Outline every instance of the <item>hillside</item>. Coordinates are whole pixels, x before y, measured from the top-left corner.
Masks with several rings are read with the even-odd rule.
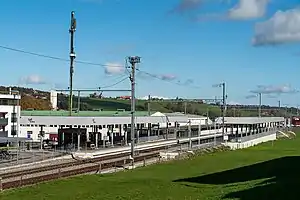
[[[113,110],[122,109],[129,111],[131,107],[130,100],[122,100],[110,98],[102,99],[85,97],[80,99],[80,104],[81,110],[88,110],[101,109],[105,111],[109,111]],[[220,116],[221,114],[220,106],[216,105],[212,105],[195,102],[188,102],[186,108],[186,112],[190,114],[204,115],[205,116],[208,114],[209,117],[214,118]],[[150,103],[150,111],[171,112],[184,112],[185,110],[184,102],[159,101],[155,101]],[[227,116],[258,116],[258,111],[257,107],[240,107],[228,106],[227,112]],[[262,107],[262,116],[284,116],[284,110],[274,109],[266,107]],[[136,105],[136,110],[141,111],[148,111],[148,100],[137,100]],[[66,100],[61,99],[60,97],[59,104],[67,105]],[[78,99],[75,96],[74,101],[74,109],[78,107],[77,104]],[[66,109],[67,107],[63,108]]]
[[[15,87],[11,87],[12,90],[18,90],[21,96],[21,100],[20,105],[21,103],[21,109],[25,110],[28,109],[44,110],[48,110],[51,109],[50,98],[50,97],[49,93],[44,91],[36,90],[32,88]],[[9,89],[8,87],[0,86],[0,93],[8,94]]]
[[[21,107],[24,110],[30,109],[41,110],[51,110],[50,99],[50,93],[44,91],[36,90],[32,88],[12,87],[13,90],[18,90],[22,96]],[[80,110],[95,110],[114,111],[118,109],[124,109],[127,111],[131,110],[130,100],[125,100],[113,98],[103,98],[101,99],[93,96],[91,97],[80,97]],[[186,112],[190,114],[207,115],[212,118],[219,116],[221,113],[220,106],[216,105],[206,104],[202,102],[188,102],[186,106]],[[185,110],[184,102],[165,100],[153,100],[150,104],[151,111],[168,112],[184,112]],[[239,106],[228,105],[227,116],[258,116],[258,110],[257,106],[249,105],[237,105]],[[273,116],[296,115],[296,108],[290,108],[290,109],[266,106],[262,106],[262,116]],[[63,94],[58,94],[58,105],[59,109],[68,110],[68,97]],[[148,111],[148,100],[137,100],[136,105],[136,111]],[[78,109],[78,98],[74,95],[73,102],[73,109]],[[0,85],[0,92],[8,93],[8,88]]]

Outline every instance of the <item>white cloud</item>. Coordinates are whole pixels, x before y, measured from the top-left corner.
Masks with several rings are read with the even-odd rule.
[[[20,83],[23,84],[28,84],[26,85],[35,84],[33,85],[42,84],[46,84],[46,82],[41,76],[37,75],[28,75],[30,76],[21,77],[20,79]]]
[[[190,85],[194,83],[194,80],[192,79],[187,79],[184,83],[184,85]]]
[[[178,78],[176,77],[178,76],[176,76],[172,74],[154,74],[146,72],[140,71],[137,72],[137,77],[143,79],[160,79],[166,81],[172,81]]]
[[[229,10],[228,14],[228,18],[233,19],[239,20],[244,19],[253,19],[263,17],[266,11],[266,8],[269,2],[269,0],[239,0],[239,3],[233,8]]]
[[[246,98],[247,99],[255,98],[258,97],[257,94],[255,95],[247,95]]]
[[[122,65],[118,63],[106,63],[105,72],[106,74],[110,75],[121,74],[125,72],[125,67]]]
[[[175,75],[169,74],[163,74],[159,76],[162,80],[173,80],[177,78]]]
[[[300,41],[300,10],[298,9],[290,9],[292,10],[284,11],[286,12],[280,11],[276,12],[273,17],[272,17],[268,20],[264,22],[257,23],[255,26],[255,32],[254,37],[252,43],[257,46],[260,45],[276,44],[292,42],[296,42]]]
[[[277,94],[290,93],[294,93],[298,92],[297,90],[293,88],[289,85],[276,86],[270,85],[268,86],[264,85],[260,85],[254,90],[249,91],[256,94],[260,93],[265,94]]]
[[[266,12],[267,6],[269,4],[270,0],[238,0],[237,4],[232,8],[225,13],[222,14],[218,13],[210,13],[202,14],[194,18],[192,19],[196,21],[219,20],[243,20],[256,19],[264,16]],[[219,4],[220,3],[228,3],[231,1],[229,0],[220,0]]]

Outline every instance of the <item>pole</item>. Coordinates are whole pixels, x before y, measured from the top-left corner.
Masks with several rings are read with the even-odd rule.
[[[175,137],[176,139],[180,137],[178,136],[177,135],[178,131],[177,128],[178,124],[177,126],[178,122],[175,122],[175,130],[174,128]]]
[[[129,61],[131,65],[131,74],[130,78],[131,84],[131,151],[132,165],[134,161],[134,153],[135,135],[135,76],[136,64],[139,63],[140,63],[140,57],[136,56],[134,57],[129,57]]]
[[[135,64],[133,61],[132,65],[131,82],[131,152],[132,160],[134,157],[134,146],[135,140],[134,142],[135,136],[135,104]]]
[[[169,120],[167,116],[166,117],[166,140],[168,140],[169,128]]]
[[[192,148],[192,144],[191,135],[191,120],[189,120],[188,125],[188,130],[189,144],[189,150],[193,149]]]
[[[187,114],[187,102],[185,100],[184,105],[184,114]]]
[[[201,128],[202,130],[201,125],[201,119],[198,126],[198,145],[200,149],[201,142],[200,140],[201,134]]]
[[[216,146],[216,134],[217,132],[216,131],[220,129],[217,129],[217,125],[215,121],[214,123],[214,146]]]
[[[206,113],[206,127],[208,130],[208,126],[209,114],[209,108],[207,106]]]
[[[151,100],[151,96],[149,94],[148,97],[148,116],[152,115],[151,114],[151,110],[150,106],[151,102],[150,104]]]
[[[261,117],[261,113],[262,99],[262,93],[259,93],[259,106],[258,113],[259,111],[258,116]]]
[[[222,108],[223,106],[222,111],[222,132],[223,138],[225,135],[225,116],[226,112],[225,114],[226,104],[226,96],[227,98],[226,91],[226,86],[225,82],[223,83],[222,84],[222,101],[223,103]],[[227,142],[227,138],[224,138],[226,140]]]
[[[73,80],[74,66],[74,62],[76,55],[74,51],[74,34],[76,30],[76,24],[75,13],[73,10],[71,13],[71,23],[69,31],[70,35],[70,75],[69,92],[70,90],[69,99],[69,113],[70,117],[72,115],[73,99]]]
[[[78,113],[80,110],[80,91],[78,91]]]
[[[43,126],[42,124],[40,127],[40,148],[42,151],[43,147],[43,139],[44,135]]]
[[[17,135],[19,134],[16,134],[16,128],[15,123],[17,118],[16,109],[16,104],[15,106],[16,102],[16,95],[15,93],[13,94],[14,100],[13,106],[12,121],[12,134],[10,134],[14,137]]]
[[[17,144],[16,144],[18,148],[17,153],[17,164],[19,161],[19,156],[20,152],[19,154],[20,149],[19,140],[19,130],[16,129],[15,123],[17,119],[16,106],[17,105],[18,107],[17,102],[18,100],[16,98],[16,93],[13,94],[14,97],[13,110],[12,120],[13,124],[12,122],[13,130],[13,138],[16,134],[17,138]]]

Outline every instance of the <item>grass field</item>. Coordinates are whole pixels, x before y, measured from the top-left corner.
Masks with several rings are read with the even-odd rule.
[[[116,174],[83,176],[46,183],[13,191],[6,191],[0,197],[1,200],[77,200],[94,200],[98,199],[109,200],[117,200],[126,199],[135,200],[139,199],[143,200],[147,199],[168,200],[174,199],[179,200],[214,199],[269,200],[279,199],[282,200],[294,200],[298,199],[298,190],[300,181],[298,172],[300,169],[300,138],[290,140],[280,140],[273,143],[268,143],[248,149],[235,151],[217,153],[193,158],[194,159],[183,161],[173,161],[168,163],[140,168],[134,171],[122,172]]]

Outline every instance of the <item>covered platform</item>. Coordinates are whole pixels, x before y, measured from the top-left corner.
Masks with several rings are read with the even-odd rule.
[[[276,140],[276,132],[282,129],[285,125],[285,121],[284,117],[225,117],[224,123],[225,129],[224,144],[231,147],[233,149],[242,148],[246,148],[260,143],[269,141]],[[217,118],[216,123],[221,126],[223,123],[222,118]]]

